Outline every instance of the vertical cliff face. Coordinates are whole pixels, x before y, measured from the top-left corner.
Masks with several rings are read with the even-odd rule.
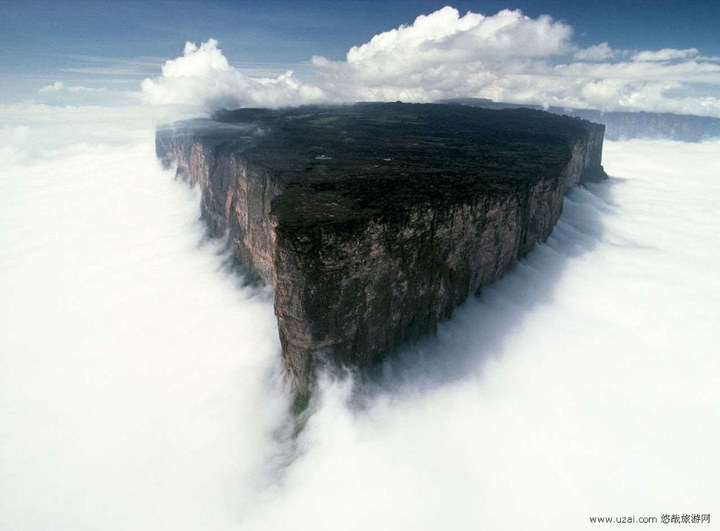
[[[561,214],[564,194],[572,185],[604,175],[591,161],[601,151],[602,135],[594,134],[573,144],[571,157],[560,173],[503,193],[489,194],[450,204],[419,204],[401,217],[359,225],[332,224],[306,227],[302,230],[289,232],[277,228],[273,284],[275,292],[275,307],[286,364],[297,388],[305,392],[312,384],[314,361],[327,359],[350,365],[370,366],[397,347],[436,331],[438,323],[451,317],[454,309],[483,286],[499,278],[538,243],[546,240]]]
[[[525,127],[517,113],[495,119],[494,110],[462,122],[459,115],[445,125],[442,109],[395,105],[381,108],[380,118],[365,119],[367,111],[321,110],[269,115],[261,120],[274,140],[258,140],[240,145],[186,128],[158,132],[157,153],[166,165],[175,163],[179,175],[202,188],[202,212],[213,234],[228,232],[233,253],[242,265],[272,284],[285,368],[299,394],[307,395],[312,387],[315,366],[319,360],[367,368],[397,347],[434,331],[468,296],[504,274],[537,243],[546,240],[560,215],[564,193],[579,182],[604,178],[601,162],[603,127],[555,116],[546,123],[543,113],[528,115],[533,123]],[[396,133],[378,138],[377,122]],[[485,141],[488,149],[477,149]]]
[[[281,186],[271,177],[266,169],[252,165],[237,152],[223,151],[223,145],[217,145],[194,132],[180,129],[158,134],[156,141],[156,152],[165,166],[176,165],[178,176],[193,186],[199,186],[202,192],[201,213],[212,236],[228,234],[232,253],[249,274],[260,278],[268,283],[272,283],[274,235],[270,213],[272,200],[281,192]]]

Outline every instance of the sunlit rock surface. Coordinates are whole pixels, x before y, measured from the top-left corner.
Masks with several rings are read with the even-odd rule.
[[[285,366],[297,392],[305,397],[311,390],[318,360],[369,368],[394,348],[429,333],[471,294],[509,270],[531,247],[547,238],[561,213],[564,192],[577,183],[605,178],[601,160],[604,126],[529,109],[490,110],[456,105],[391,103],[267,110],[248,109],[220,112],[212,119],[183,122],[157,132],[156,151],[165,166],[176,164],[178,175],[202,189],[202,213],[213,235],[228,233],[233,254],[248,272],[272,284]]]

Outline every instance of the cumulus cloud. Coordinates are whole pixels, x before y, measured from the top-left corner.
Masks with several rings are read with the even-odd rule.
[[[574,48],[571,42],[572,28],[545,16],[535,19],[523,15],[521,11],[504,10],[490,17],[470,12],[461,17],[455,8],[446,7],[433,13],[417,17],[413,24],[378,34],[370,42],[349,49],[345,61],[330,61],[321,57],[315,57],[312,62],[320,68],[326,92],[337,95],[351,95],[354,99],[428,101],[445,97],[477,95],[480,88],[495,84],[502,76],[515,70],[522,70],[546,57],[570,53]]]
[[[306,102],[322,101],[325,95],[320,88],[298,81],[291,70],[274,78],[259,78],[251,77],[231,66],[217,45],[217,40],[211,39],[199,46],[190,42],[186,43],[182,56],[166,62],[162,68],[162,76],[152,79],[147,77],[141,84],[146,102],[157,104],[175,104],[197,106],[206,108],[254,106],[275,107]]]
[[[275,78],[253,77],[230,65],[212,38],[199,46],[187,43],[183,56],[166,62],[159,77],[146,79],[142,85],[145,98],[152,103],[177,103],[208,108],[243,106],[281,106],[320,102],[341,102],[371,100],[431,101],[450,97],[482,97],[516,103],[571,106],[604,110],[657,111],[720,116],[720,100],[716,95],[720,85],[720,67],[712,57],[701,56],[696,48],[636,51],[616,50],[607,41],[581,49],[572,41],[573,28],[546,15],[531,19],[518,10],[504,10],[489,16],[471,12],[462,15],[451,6],[419,17],[409,24],[377,34],[369,42],[349,48],[345,60],[333,61],[321,56],[311,57],[311,69],[302,72],[310,81],[289,71]]]
[[[315,57],[314,64],[320,69],[326,93],[351,94],[357,99],[428,101],[447,97],[473,96],[508,102],[566,106],[607,110],[648,110],[720,115],[720,100],[711,92],[699,95],[689,90],[691,84],[720,84],[720,66],[698,60],[695,49],[639,53],[630,61],[623,59],[629,52],[613,49],[607,42],[579,50],[572,40],[572,28],[545,16],[533,20],[518,11],[502,11],[490,17],[469,12],[462,18],[455,9],[447,7],[434,13],[417,18],[413,24],[379,34],[367,43],[349,50],[346,61],[331,61]],[[676,58],[675,62],[668,64],[659,57]],[[638,60],[653,57],[658,57],[656,61]]]
[[[375,36],[370,42],[350,49],[347,54],[347,63],[355,68],[373,71],[380,64],[393,75],[423,70],[440,62],[447,64],[463,64],[474,61],[513,56],[544,56],[564,53],[572,49],[570,41],[573,29],[562,23],[556,22],[547,16],[531,19],[518,10],[504,10],[490,17],[470,12],[461,17],[455,8],[446,7],[431,14],[418,16],[413,24],[388,31]]]

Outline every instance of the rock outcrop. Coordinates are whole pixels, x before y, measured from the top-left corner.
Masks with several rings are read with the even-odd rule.
[[[537,243],[546,240],[561,213],[564,192],[577,183],[605,178],[601,163],[604,126],[527,109],[497,111],[452,105],[395,104],[307,107],[276,111],[251,109],[221,112],[212,119],[184,122],[157,132],[157,154],[166,166],[177,165],[177,174],[202,189],[202,214],[213,234],[228,233],[233,254],[247,271],[272,285],[285,366],[297,392],[304,397],[312,390],[315,367],[319,360],[368,368],[398,346],[434,331],[471,294],[504,274]]]

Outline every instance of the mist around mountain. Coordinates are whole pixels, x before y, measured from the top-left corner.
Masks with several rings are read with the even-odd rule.
[[[611,140],[648,139],[662,139],[689,142],[699,142],[720,137],[720,119],[711,117],[669,113],[639,112],[610,112],[588,109],[579,109],[556,107],[552,106],[548,107],[499,102],[483,98],[455,98],[441,101],[445,103],[454,103],[491,109],[518,108],[529,108],[545,110],[552,113],[580,118],[605,125],[606,129],[605,138]]]

